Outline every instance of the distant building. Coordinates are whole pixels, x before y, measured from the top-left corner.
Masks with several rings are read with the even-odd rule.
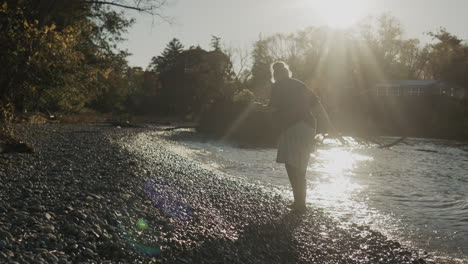
[[[465,88],[455,85],[450,84],[446,82],[437,80],[388,80],[377,83],[372,91],[376,96],[402,96],[406,97],[419,96],[426,96],[424,97],[433,96],[438,96],[451,97],[461,99],[467,96],[467,92]]]

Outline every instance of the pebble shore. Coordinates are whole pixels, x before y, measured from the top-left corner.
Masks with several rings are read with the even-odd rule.
[[[311,206],[304,215],[293,214],[286,206],[291,202],[274,192],[242,180],[230,178],[204,168],[195,162],[169,151],[152,128],[120,128],[96,125],[24,125],[16,128],[15,134],[17,138],[34,146],[36,153],[0,153],[0,263],[232,263],[412,263],[436,263],[414,250],[408,249],[365,226],[354,225],[343,226],[321,211]]]

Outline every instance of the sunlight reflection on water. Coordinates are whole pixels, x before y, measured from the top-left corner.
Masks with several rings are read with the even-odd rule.
[[[321,208],[344,226],[355,223],[367,225],[392,239],[441,254],[452,253],[456,256],[461,255],[464,260],[467,255],[468,233],[466,222],[468,215],[466,195],[468,191],[468,178],[466,174],[468,163],[466,150],[455,147],[449,142],[434,143],[427,140],[415,139],[411,145],[397,146],[390,149],[383,149],[360,144],[351,138],[344,138],[350,145],[343,148],[337,141],[329,140],[314,153],[307,169],[308,189],[308,202],[314,207]],[[284,189],[287,197],[292,197],[284,165],[275,163],[276,150],[271,148],[249,149],[240,149],[225,143],[213,141],[186,141],[181,143],[179,153],[195,159],[230,176],[245,178],[267,185],[271,184]]]
[[[370,224],[375,218],[376,213],[369,209],[367,204],[356,201],[355,196],[365,190],[365,186],[359,184],[353,181],[353,177],[355,174],[354,170],[359,167],[362,162],[372,162],[374,158],[355,153],[350,149],[344,149],[337,147],[333,147],[328,149],[319,149],[313,156],[313,161],[310,162],[308,169],[309,188],[308,197],[308,202],[313,203],[322,208],[328,211],[332,211],[332,216],[341,220],[346,219],[363,224]]]
[[[335,148],[318,150],[308,168],[308,174],[312,176],[312,179],[314,188],[312,190],[313,196],[325,197],[329,200],[335,200],[340,203],[347,203],[350,196],[354,193],[362,191],[363,186],[353,182],[350,176],[354,174],[352,170],[358,166],[360,162],[373,160],[374,158],[354,153],[352,151]]]

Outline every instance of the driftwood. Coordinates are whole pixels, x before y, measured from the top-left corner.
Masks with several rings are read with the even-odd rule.
[[[371,145],[371,143],[375,145],[378,145],[378,148],[389,148],[398,144],[403,144],[412,146],[413,145],[405,141],[406,138],[407,140],[407,137],[401,137],[398,139],[389,143],[385,144],[373,138],[369,138],[367,137],[363,138],[357,137],[352,137],[360,144]]]
[[[30,153],[34,152],[34,148],[28,144],[25,143],[13,137],[12,132],[7,132],[7,130],[2,130],[0,127],[0,153]]]
[[[108,123],[114,126],[118,127],[122,127],[137,128],[144,128],[145,126],[133,124],[128,121],[122,121],[116,120],[118,121],[109,121]]]
[[[34,149],[28,145],[24,143],[20,142],[12,144],[8,143],[0,143],[0,153],[33,153],[34,151]]]
[[[398,144],[404,142],[404,140],[408,137],[401,137],[401,138],[391,143],[383,145],[380,145],[379,148],[389,148]]]
[[[381,143],[371,138],[363,138],[364,141],[369,142],[370,142],[377,145],[381,145]]]
[[[378,145],[378,148],[389,148],[396,145],[403,143],[401,144],[412,145],[404,141],[407,137],[402,137],[390,143],[384,144],[383,143],[371,138],[367,138],[353,137],[353,139],[357,141],[359,144],[366,145],[371,145],[371,143],[375,145]],[[323,144],[324,139],[334,139],[340,141],[341,144],[346,146],[350,144],[345,140],[343,136],[332,136],[328,134],[324,135],[320,134],[316,136],[315,141],[321,144]]]
[[[179,126],[167,128],[164,129],[164,131],[172,131],[180,129],[184,129],[195,128],[198,126],[194,125],[188,125],[186,126]]]
[[[438,153],[438,151],[434,150],[419,149],[416,149],[416,151],[426,152],[433,153]]]
[[[342,137],[344,136],[336,135],[338,136],[333,136],[329,134],[317,134],[315,137],[315,141],[321,144],[323,144],[323,141],[326,139],[334,139],[340,141],[341,144],[344,145],[349,145],[349,143]]]
[[[357,141],[359,144],[364,145],[370,146],[371,144],[369,142],[376,144],[378,143],[373,142],[370,140],[368,140],[356,137],[353,137],[353,139]]]

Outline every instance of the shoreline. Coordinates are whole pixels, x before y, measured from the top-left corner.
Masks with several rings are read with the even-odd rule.
[[[73,262],[120,263],[374,263],[436,263],[417,251],[403,248],[398,242],[388,240],[382,235],[365,226],[342,227],[321,211],[310,208],[302,218],[290,213],[286,208],[287,200],[266,190],[236,179],[226,178],[203,168],[199,164],[171,152],[162,146],[159,138],[149,133],[155,129],[141,128],[118,129],[113,127],[82,125],[19,126],[16,133],[20,139],[35,146],[36,154],[0,154],[0,169],[0,218],[3,224],[0,228],[0,261],[24,263],[69,263]]]
[[[175,149],[178,154],[201,163],[210,169],[220,172],[227,177],[245,180],[261,186],[268,190],[273,189],[278,190],[287,199],[292,199],[292,195],[286,175],[279,175],[275,173],[283,167],[273,166],[274,175],[269,175],[264,159],[256,160],[262,164],[251,168],[250,160],[258,159],[254,155],[264,155],[264,151],[268,151],[267,160],[274,160],[273,152],[277,153],[275,149],[260,149],[254,148],[246,150],[229,141],[218,141],[211,139],[192,130],[181,130],[161,133],[160,136],[167,140],[171,150]],[[363,216],[355,218],[343,217],[341,213],[352,213],[353,207],[361,211],[362,205],[343,208],[339,207],[331,209],[327,203],[319,202],[328,199],[321,197],[308,201],[314,210],[319,208],[342,225],[355,224],[369,226],[373,230],[381,233],[391,240],[397,241],[405,247],[412,248],[420,248],[429,252],[437,263],[468,263],[467,255],[462,244],[450,241],[446,244],[442,239],[432,245],[426,244],[427,236],[421,239],[417,233],[407,234],[419,229],[421,226],[415,225],[419,219],[413,219],[404,225],[398,225],[388,222],[388,217],[378,218],[372,217],[373,221],[360,221]],[[449,145],[462,150],[467,150],[460,142],[442,140],[409,138],[407,145],[412,146],[423,141],[427,141],[435,145]],[[393,218],[394,223],[399,221],[403,218]],[[415,149],[419,151],[436,152],[423,149]],[[373,224],[385,220],[385,224]],[[285,179],[278,180],[279,176],[286,177]],[[375,144],[373,148],[379,148]],[[340,199],[339,203],[344,203]]]

